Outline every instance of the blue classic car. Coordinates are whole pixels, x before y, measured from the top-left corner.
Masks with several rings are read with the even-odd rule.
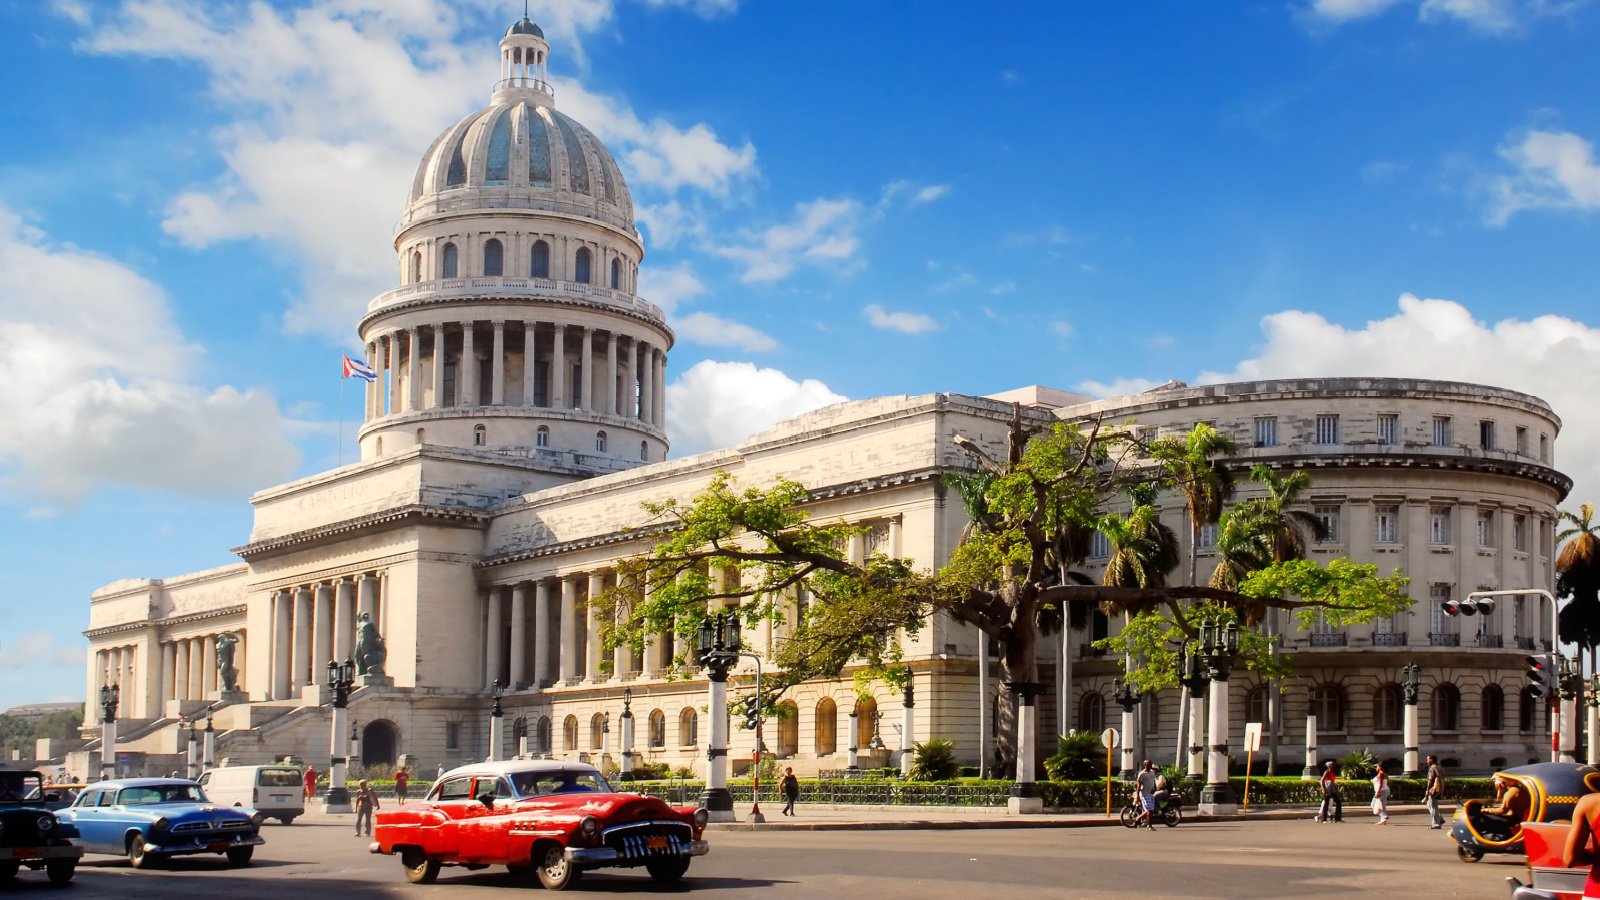
[[[93,783],[83,789],[72,806],[60,811],[61,819],[78,827],[79,840],[87,852],[126,855],[134,868],[147,868],[170,856],[203,853],[225,854],[231,865],[248,865],[256,846],[265,843],[258,833],[260,827],[251,810],[216,806],[208,801],[199,785],[190,780],[169,778],[135,778]]]

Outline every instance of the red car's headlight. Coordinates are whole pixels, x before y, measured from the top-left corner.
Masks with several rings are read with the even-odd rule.
[[[708,821],[708,811],[703,807],[695,809],[692,815],[693,826],[697,831],[704,829]]]
[[[599,823],[597,819],[591,816],[587,816],[580,821],[579,830],[585,838],[591,840],[598,834],[599,828]]]

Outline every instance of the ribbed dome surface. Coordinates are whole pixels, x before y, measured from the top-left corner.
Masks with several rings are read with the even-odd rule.
[[[550,107],[515,99],[471,114],[444,132],[424,156],[414,178],[410,201],[413,209],[419,201],[434,199],[452,207],[452,193],[472,191],[484,194],[482,206],[500,208],[553,209],[597,219],[632,232],[634,219],[631,198],[619,168],[602,142],[580,123]]]
[[[541,28],[526,17],[520,20],[508,28],[505,36],[524,35],[532,35],[540,38],[544,38],[544,34]]]

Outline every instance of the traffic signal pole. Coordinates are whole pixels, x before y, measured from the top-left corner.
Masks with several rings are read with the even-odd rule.
[[[1548,601],[1551,608],[1551,636],[1547,658],[1552,662],[1559,657],[1559,610],[1556,598],[1551,592],[1542,589],[1523,588],[1497,590],[1475,591],[1468,594],[1468,600],[1493,597],[1537,595]],[[1559,761],[1562,711],[1562,703],[1558,692],[1554,693],[1555,704],[1551,705],[1552,724],[1551,762]],[[1557,666],[1548,663],[1545,691],[1548,699],[1558,688],[1555,682],[1558,677]]]
[[[762,678],[761,657],[753,653],[741,652],[740,655],[753,660],[756,665],[756,692],[753,713],[755,720],[755,747],[753,753],[753,806],[750,818],[752,823],[765,823],[764,815],[761,813],[759,804],[760,772],[762,758],[764,717],[763,713],[764,699]]]

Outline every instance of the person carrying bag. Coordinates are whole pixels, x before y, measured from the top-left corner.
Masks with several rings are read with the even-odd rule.
[[[1371,803],[1373,814],[1379,817],[1375,824],[1384,825],[1388,823],[1387,803],[1390,795],[1390,789],[1388,776],[1381,762],[1376,768],[1376,773],[1372,779],[1374,795]]]

